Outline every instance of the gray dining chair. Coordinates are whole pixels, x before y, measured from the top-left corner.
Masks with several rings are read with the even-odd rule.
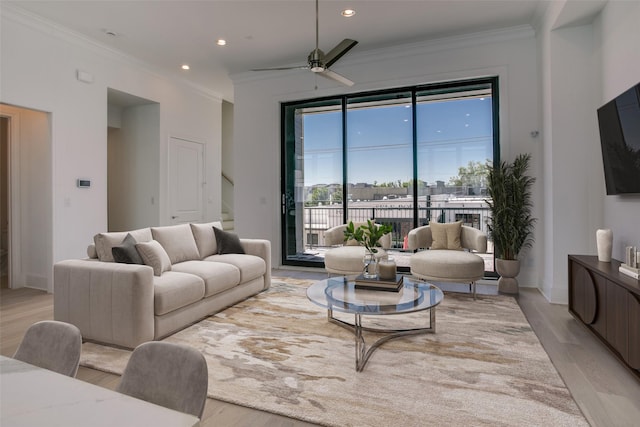
[[[13,357],[18,360],[68,376],[75,377],[79,364],[82,342],[81,332],[75,325],[58,321],[42,321],[29,326],[18,348]]]
[[[116,390],[120,392],[149,402],[185,413],[191,414],[201,418],[206,401],[208,384],[208,370],[204,356],[197,350],[189,346],[170,343],[153,341],[144,343],[136,347],[132,353],[122,376],[121,381]]]

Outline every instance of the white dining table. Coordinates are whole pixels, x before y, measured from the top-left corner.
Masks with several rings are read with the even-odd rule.
[[[43,427],[52,426],[125,427],[129,426],[144,427],[190,427],[199,425],[199,419],[192,415],[179,412],[73,378],[66,376],[4,356],[0,356],[0,427]]]

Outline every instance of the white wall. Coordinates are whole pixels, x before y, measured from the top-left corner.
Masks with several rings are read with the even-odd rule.
[[[537,35],[540,60],[543,118],[544,164],[544,220],[544,274],[540,289],[551,302],[568,303],[568,288],[567,255],[572,254],[596,254],[595,233],[598,228],[612,228],[614,232],[614,258],[621,259],[624,246],[631,244],[640,245],[640,196],[606,196],[596,110],[603,104],[638,82],[640,78],[640,52],[637,47],[640,36],[640,3],[609,1],[591,22],[579,14],[572,21],[571,12],[585,5],[574,2],[558,1],[551,3],[539,25]]]
[[[634,85],[640,83],[640,13],[640,2],[635,1],[623,2],[614,2],[610,1],[594,24],[599,44],[595,53],[601,64],[601,98],[598,106],[604,104]],[[613,258],[624,261],[623,248],[630,245],[640,247],[640,195],[625,195],[623,196],[604,196],[604,220],[600,226],[612,229],[614,237],[613,245]],[[603,173],[601,165],[599,172]]]
[[[157,102],[160,108],[159,169],[151,173],[160,185],[159,216],[161,223],[169,223],[167,208],[167,151],[169,135],[206,142],[207,189],[206,219],[220,218],[219,191],[220,187],[221,99],[217,94],[205,93],[175,79],[170,80],[145,68],[134,59],[113,52],[56,27],[18,12],[1,3],[0,48],[3,57],[0,66],[0,102],[31,108],[51,113],[51,147],[52,151],[50,187],[41,189],[34,196],[50,194],[52,207],[52,230],[53,240],[51,260],[55,261],[84,256],[87,245],[95,234],[107,229],[107,89],[111,88]],[[93,74],[94,81],[90,85],[76,80],[77,69]],[[93,186],[88,190],[76,188],[75,183],[78,177],[90,178]],[[47,289],[53,290],[50,282]]]
[[[602,165],[597,123],[595,111],[600,96],[598,60],[593,53],[595,44],[593,26],[589,24],[571,26],[567,24],[557,25],[560,20],[565,21],[565,2],[554,2],[550,6],[538,31],[538,42],[542,80],[543,106],[544,191],[544,272],[540,287],[543,293],[550,301],[564,304],[568,302],[568,288],[567,255],[591,253],[595,250],[595,231],[602,222],[603,214],[602,201],[603,177],[601,171]]]
[[[530,152],[533,157],[533,175],[540,177],[542,169],[541,157],[542,153],[541,141],[530,136],[531,131],[540,130],[538,75],[535,38],[531,28],[516,29],[478,34],[375,52],[358,53],[357,47],[341,60],[335,70],[357,82],[352,88],[345,88],[307,72],[301,71],[260,74],[255,73],[233,76],[235,92],[234,115],[235,162],[236,166],[235,186],[236,190],[235,213],[236,229],[241,236],[271,239],[274,265],[281,261],[280,187],[280,102],[293,100],[314,98],[348,91],[355,92],[458,79],[498,75],[500,80],[501,155],[503,159],[512,159],[519,153]],[[523,286],[537,286],[539,279],[542,233],[537,227],[535,246],[526,256],[519,280]],[[539,218],[543,215],[540,181],[534,190],[535,214]]]

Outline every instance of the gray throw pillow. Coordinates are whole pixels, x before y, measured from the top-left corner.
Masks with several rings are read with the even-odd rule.
[[[120,244],[112,247],[112,254],[115,262],[119,263],[136,264],[143,264],[143,261],[135,246],[137,242],[131,234],[127,234],[127,235]]]
[[[217,242],[218,254],[244,254],[245,252],[240,242],[239,238],[236,234],[229,232],[224,231],[214,226],[213,228]]]

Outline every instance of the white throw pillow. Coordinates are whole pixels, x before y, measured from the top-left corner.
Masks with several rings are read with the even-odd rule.
[[[430,223],[430,227],[433,240],[431,247],[431,249],[439,249],[462,250],[461,243],[461,233],[462,221],[458,221],[453,223],[435,223],[437,222]]]
[[[193,235],[194,236],[201,260],[207,257],[218,253],[217,242],[214,232],[213,227],[215,227],[222,230],[222,223],[218,221],[216,221],[203,224],[198,224],[194,223],[190,224]]]
[[[158,241],[152,240],[148,242],[138,243],[135,246],[145,265],[152,266],[155,276],[160,276],[165,272],[171,270],[171,261],[167,253],[161,244]]]

